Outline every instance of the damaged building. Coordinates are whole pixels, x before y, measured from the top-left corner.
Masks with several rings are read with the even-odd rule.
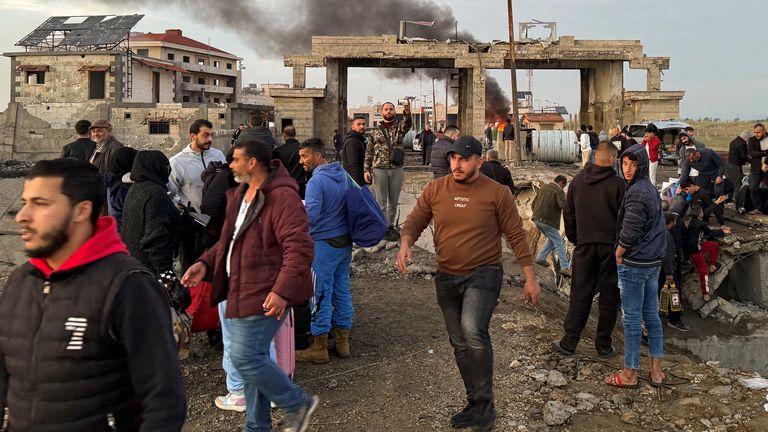
[[[403,30],[400,35],[362,36],[312,36],[310,53],[284,55],[284,65],[293,69],[292,88],[272,90],[270,94],[275,100],[276,124],[294,124],[301,139],[313,136],[331,136],[334,129],[344,130],[347,122],[347,80],[349,67],[448,69],[458,80],[458,127],[478,137],[482,136],[486,119],[486,70],[491,69],[509,69],[509,42],[472,43],[461,40],[440,41],[406,37]],[[520,23],[520,37],[515,45],[517,69],[562,69],[579,70],[581,99],[579,117],[581,122],[594,124],[597,130],[649,119],[679,118],[679,102],[684,95],[684,91],[661,91],[661,72],[670,68],[670,57],[648,57],[639,40],[580,40],[572,36],[557,36],[554,25],[549,38],[533,39],[527,37],[527,23]],[[646,90],[624,91],[624,66],[626,62],[631,69],[645,70],[647,74]],[[326,68],[326,86],[322,88],[306,88],[307,68]]]
[[[172,152],[188,141],[187,133],[189,126],[195,119],[206,118],[214,124],[214,130],[220,131],[216,144],[224,146],[229,143],[229,130],[242,123],[254,112],[270,117],[272,107],[239,104],[241,81],[241,57],[186,37],[177,29],[167,30],[163,33],[137,33],[130,31],[144,15],[111,16],[51,17],[16,44],[24,51],[4,53],[11,61],[11,98],[7,109],[0,114],[0,159],[31,160],[59,156],[62,145],[73,139],[73,125],[80,119],[109,119],[113,125],[115,135],[125,144],[140,149],[152,148]]]

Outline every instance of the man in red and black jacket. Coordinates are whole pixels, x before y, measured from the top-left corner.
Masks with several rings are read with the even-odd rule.
[[[184,421],[186,406],[178,359],[178,350],[172,334],[168,296],[149,271],[128,254],[117,233],[113,217],[98,217],[103,201],[103,184],[95,166],[73,158],[50,161],[40,161],[32,168],[25,182],[22,198],[23,205],[16,217],[29,261],[16,268],[0,292],[0,314],[3,320],[3,330],[0,334],[0,414],[7,408],[7,430],[15,432],[54,430],[62,432],[99,431],[150,431],[179,432]]]
[[[319,402],[319,398],[307,394],[295,384],[269,356],[270,343],[281,325],[287,308],[307,300],[313,295],[311,272],[314,245],[309,233],[307,217],[299,196],[297,184],[279,160],[271,160],[272,152],[265,142],[255,139],[247,139],[236,142],[230,166],[235,180],[240,186],[227,192],[227,210],[220,240],[203,254],[182,278],[183,285],[194,286],[209,274],[212,281],[211,306],[227,299],[226,314],[230,327],[230,360],[245,382],[246,410],[246,430],[271,430],[270,400],[285,412],[283,418],[286,431],[304,431]]]

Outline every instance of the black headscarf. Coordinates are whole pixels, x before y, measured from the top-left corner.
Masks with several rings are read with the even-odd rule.
[[[111,175],[106,176],[108,187],[113,190],[120,186],[122,177],[131,170],[135,157],[138,152],[133,148],[124,146],[116,150],[112,155],[107,165],[107,173],[111,173]]]
[[[131,171],[131,180],[135,182],[150,181],[161,185],[167,188],[170,172],[170,164],[168,159],[162,152],[154,150],[139,151],[134,161]]]

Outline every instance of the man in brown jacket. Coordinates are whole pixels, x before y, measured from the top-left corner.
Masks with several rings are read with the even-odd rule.
[[[113,129],[111,124],[108,120],[102,119],[93,123],[90,128],[92,140],[96,142],[96,148],[90,158],[89,162],[96,166],[102,175],[106,172],[109,161],[116,150],[124,145],[116,139],[112,133]]]
[[[308,395],[289,378],[269,356],[270,343],[280,326],[287,307],[310,299],[313,292],[310,267],[313,256],[313,242],[308,231],[307,217],[298,194],[298,186],[279,160],[271,160],[272,152],[265,142],[253,139],[239,140],[235,145],[231,167],[235,179],[241,186],[228,192],[226,216],[220,239],[217,244],[206,252],[183,276],[182,283],[192,286],[200,282],[208,273],[212,273],[212,305],[227,299],[226,315],[231,327],[230,358],[245,383],[246,409],[245,431],[271,430],[270,400],[285,411],[284,417],[285,431],[295,432],[305,430],[319,401],[318,397]]]
[[[501,235],[506,236],[525,275],[524,298],[534,304],[539,302],[540,288],[536,280],[526,235],[511,190],[480,173],[482,144],[473,136],[465,136],[458,139],[448,151],[452,174],[432,181],[425,188],[412,212],[408,216],[403,228],[397,262],[400,271],[405,272],[412,259],[411,247],[433,218],[435,227],[434,236],[439,271],[435,279],[438,303],[442,311],[458,368],[466,389],[468,405],[450,419],[453,427],[472,427],[473,431],[491,431],[496,419],[493,398],[493,358],[491,341],[488,332],[491,315],[497,303],[502,283],[503,269],[501,263]]]

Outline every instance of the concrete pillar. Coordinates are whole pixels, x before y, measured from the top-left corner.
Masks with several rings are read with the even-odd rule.
[[[647,91],[661,91],[661,71],[660,67],[656,66],[654,67],[649,67],[647,70]]]
[[[581,97],[580,118],[581,124],[592,124],[596,132],[602,130],[606,132],[613,126],[620,125],[622,121],[623,87],[623,65],[621,61],[600,62],[595,67],[581,70]]]
[[[326,96],[318,105],[318,109],[315,113],[314,131],[312,132],[312,136],[323,140],[326,146],[328,155],[334,154],[332,138],[336,128],[340,131],[344,130],[347,116],[346,112],[347,102],[347,83],[348,71],[347,64],[337,59],[328,59],[326,66]]]
[[[584,69],[580,69],[580,103],[579,120],[580,124],[594,124],[595,120],[594,114],[595,92],[595,70],[591,68],[586,68]]]
[[[306,88],[306,66],[293,66],[293,88]]]
[[[485,77],[483,68],[476,67],[474,68],[463,68],[459,69],[459,77],[458,126],[462,132],[462,135],[472,135],[479,139],[484,136],[485,120]]]

